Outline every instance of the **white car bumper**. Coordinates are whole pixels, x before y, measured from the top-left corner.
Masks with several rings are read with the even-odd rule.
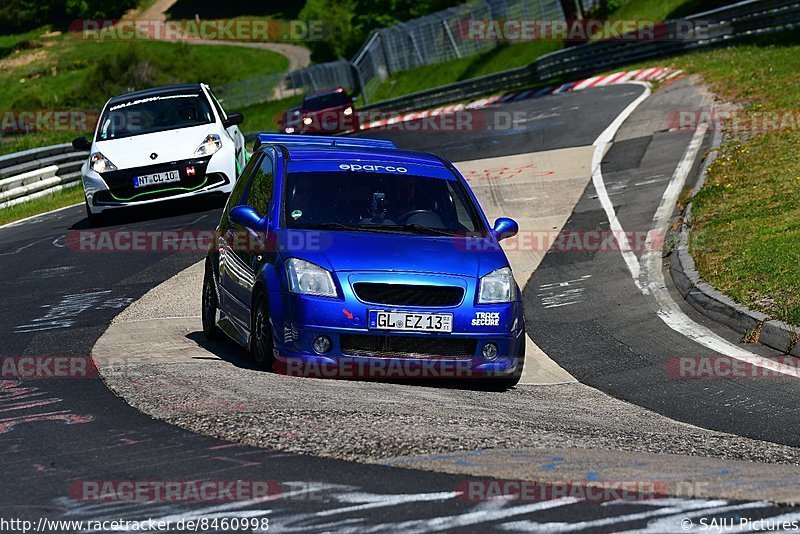
[[[229,194],[233,188],[238,174],[235,161],[234,145],[226,143],[221,149],[210,157],[200,158],[189,158],[178,161],[117,170],[100,174],[90,169],[88,161],[82,166],[82,180],[87,203],[93,215],[119,208],[146,205],[207,194]],[[180,181],[138,188],[134,186],[134,177],[177,169],[180,174]]]

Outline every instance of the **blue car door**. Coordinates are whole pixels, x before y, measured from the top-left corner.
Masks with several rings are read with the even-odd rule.
[[[217,241],[219,260],[220,310],[238,323],[240,327],[249,330],[249,293],[243,290],[252,284],[253,276],[250,267],[243,256],[247,253],[245,249],[250,240],[246,238],[249,234],[248,230],[231,222],[228,217],[231,210],[238,205],[242,205],[249,185],[262,158],[254,156],[243,170],[229,198],[221,219]]]

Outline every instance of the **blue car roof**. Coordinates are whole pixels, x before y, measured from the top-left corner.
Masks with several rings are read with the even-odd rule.
[[[336,137],[317,135],[301,135],[279,134],[259,133],[254,148],[255,151],[261,144],[278,144],[286,147],[301,146],[326,146],[330,147],[337,146],[369,147],[391,149],[397,149],[395,144],[389,140],[366,138],[340,137]]]
[[[403,173],[448,179],[455,179],[453,172],[446,162],[437,156],[428,153],[400,150],[391,141],[375,139],[296,135],[260,134],[256,149],[262,144],[273,144],[283,146],[289,155],[289,170],[295,172],[340,172],[348,170],[383,173]]]

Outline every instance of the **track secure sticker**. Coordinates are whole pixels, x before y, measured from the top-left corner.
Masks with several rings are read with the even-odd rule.
[[[500,312],[476,312],[475,317],[471,322],[472,326],[499,326],[500,320]]]

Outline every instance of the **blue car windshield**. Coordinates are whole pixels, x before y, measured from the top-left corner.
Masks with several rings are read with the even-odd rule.
[[[288,228],[344,230],[410,233],[433,235],[451,235],[485,231],[484,225],[473,202],[459,181],[404,174],[364,172],[303,172],[288,174],[285,187],[284,218]]]

